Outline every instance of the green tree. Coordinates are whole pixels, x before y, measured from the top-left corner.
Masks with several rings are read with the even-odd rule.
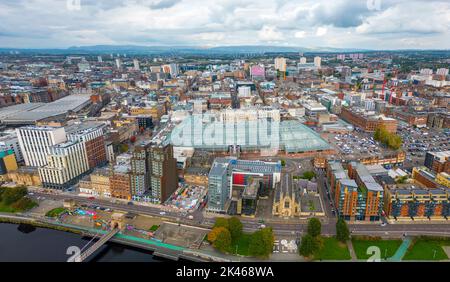
[[[222,228],[220,228],[220,232],[217,235],[214,242],[213,241],[213,246],[218,250],[222,252],[230,252],[231,246],[231,235],[228,229]]]
[[[346,221],[341,218],[339,218],[336,224],[336,237],[338,240],[342,242],[346,242],[349,238],[350,233]]]
[[[33,201],[27,197],[24,197],[20,199],[12,204],[11,207],[18,211],[25,211],[37,206],[37,203]]]
[[[301,244],[299,250],[300,255],[304,256],[305,257],[309,257],[315,253],[319,250],[319,245],[315,238],[309,234],[307,234],[303,236],[301,240]]]
[[[27,195],[27,188],[23,186],[18,186],[20,187],[10,188],[6,188],[1,195],[1,199],[4,205],[10,205],[16,202],[22,198],[26,195]]]
[[[240,220],[236,217],[231,217],[228,221],[229,230],[231,234],[232,240],[233,242],[237,242],[241,236],[242,234],[242,230],[243,226]]]
[[[214,228],[219,227],[223,227],[229,230],[229,222],[227,218],[221,217],[217,217],[215,221]]]
[[[227,230],[226,228],[222,227],[215,227],[208,233],[207,238],[207,239],[210,243],[214,243],[217,238],[218,234],[220,234],[224,229]]]
[[[308,220],[307,233],[313,237],[316,237],[320,235],[321,233],[321,223],[319,219],[316,218],[312,218]]]
[[[312,171],[306,171],[305,173],[304,171],[302,178],[305,179],[310,180],[316,176],[316,174]]]
[[[286,161],[283,159],[281,159],[281,165],[284,167],[286,165]]]
[[[249,254],[256,257],[261,257],[266,258],[273,252],[274,237],[272,228],[268,227],[257,231],[252,234],[250,238],[249,247]]]
[[[275,240],[274,236],[273,231],[271,227],[267,227],[260,230],[263,236],[263,241],[264,257],[266,257],[270,255],[273,252],[274,238]]]

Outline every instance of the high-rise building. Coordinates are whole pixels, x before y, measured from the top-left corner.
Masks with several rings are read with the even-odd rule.
[[[47,164],[47,157],[50,153],[50,149],[52,146],[66,141],[66,134],[64,128],[62,127],[34,126],[27,126],[16,129],[16,130],[19,141],[20,149],[24,158],[26,165],[38,167],[43,166]]]
[[[150,179],[151,183],[151,193],[153,198],[161,203],[165,202],[169,198],[171,194],[175,192],[178,187],[178,177],[176,163],[176,159],[174,158],[172,145],[161,145],[152,144],[150,148],[150,161],[151,165],[150,169],[151,175]]]
[[[275,69],[281,72],[286,72],[286,59],[282,57],[278,57],[274,59],[276,60],[274,62],[275,66]]]
[[[134,66],[134,70],[137,71],[141,70],[140,69],[139,59],[138,61],[138,59],[134,59],[133,62]]]
[[[121,58],[116,58],[115,62],[116,64],[116,68],[120,70],[122,67],[122,63],[120,59]]]
[[[318,68],[322,67],[321,66],[321,57],[316,56],[315,58],[314,56],[314,66]]]
[[[149,190],[150,186],[150,166],[151,164],[149,160],[150,151],[148,145],[140,145],[135,147],[132,153],[131,164],[131,194],[134,196],[142,196]]]
[[[212,212],[225,213],[227,209],[227,204],[229,200],[230,196],[230,187],[229,183],[230,167],[231,159],[221,158],[215,160],[212,166],[208,176],[208,203],[207,210]]]

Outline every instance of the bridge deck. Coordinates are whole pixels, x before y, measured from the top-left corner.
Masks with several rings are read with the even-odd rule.
[[[104,235],[96,242],[86,250],[82,253],[80,255],[80,260],[81,262],[88,258],[90,256],[102,246],[109,240],[113,237],[120,231],[118,228],[115,228],[111,230],[111,231]]]

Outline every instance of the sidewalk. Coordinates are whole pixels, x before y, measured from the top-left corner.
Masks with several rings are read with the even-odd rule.
[[[351,261],[353,262],[358,260],[356,255],[354,249],[352,242],[352,240],[348,240],[346,241],[347,245],[347,246],[349,250],[349,252],[351,256]]]

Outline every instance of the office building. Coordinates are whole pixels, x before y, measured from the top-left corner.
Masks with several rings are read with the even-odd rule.
[[[255,196],[262,197],[267,197],[270,193],[270,191],[275,189],[275,185],[280,182],[281,174],[281,162],[266,162],[254,160],[239,160],[235,158],[216,158],[213,164],[208,177],[208,183],[209,187],[208,194],[209,200],[207,210],[222,213],[227,212],[234,214],[248,213],[253,210],[250,206],[251,202],[256,200]],[[252,194],[257,186],[256,195]],[[228,209],[232,206],[232,210]]]
[[[69,141],[52,146],[47,157],[47,165],[38,168],[43,187],[57,189],[66,189],[76,184],[89,169],[88,159],[85,147],[84,142],[80,141]]]
[[[229,203],[230,195],[230,187],[229,183],[230,167],[231,159],[220,158],[215,160],[212,166],[208,176],[208,203],[207,210],[211,212],[224,213],[227,211]]]
[[[105,165],[107,161],[106,149],[105,144],[103,128],[104,126],[103,124],[95,123],[87,123],[83,124],[78,124],[66,127],[67,139],[74,142],[78,141],[83,143],[88,159],[88,163],[90,171],[91,170],[99,166]]]
[[[27,126],[16,129],[16,130],[19,141],[20,149],[24,158],[25,164],[28,166],[40,167],[47,164],[47,157],[50,153],[50,148],[55,145],[66,141],[67,140],[65,131],[63,127],[34,126]]]

